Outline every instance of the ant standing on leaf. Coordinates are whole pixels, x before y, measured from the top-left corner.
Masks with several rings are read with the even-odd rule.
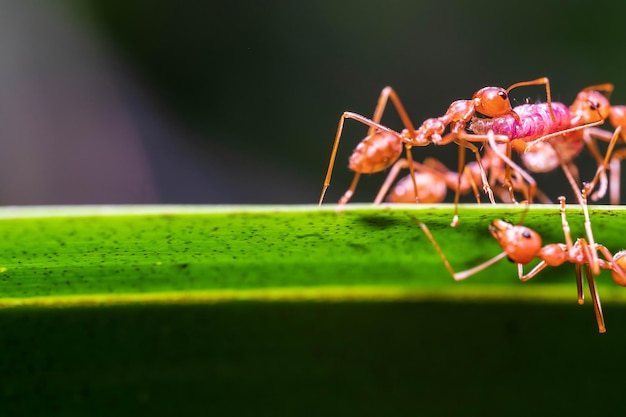
[[[609,200],[611,205],[616,205],[620,204],[621,182],[621,161],[626,158],[626,149],[622,148],[614,152],[609,165],[610,177],[609,181],[610,185]],[[615,129],[620,128],[623,130],[626,129],[626,105],[612,105],[610,109],[608,118],[611,124]],[[584,130],[584,139],[586,143],[591,143],[595,137],[607,142],[611,140],[611,133],[601,129],[593,127]],[[602,197],[601,193],[596,192],[596,199],[593,194],[590,198],[594,201]],[[625,140],[624,136],[621,137]]]
[[[493,220],[489,227],[489,231],[502,247],[503,252],[477,266],[461,272],[455,272],[426,225],[415,217],[410,216],[422,229],[438,253],[448,271],[457,282],[486,269],[505,257],[518,264],[518,276],[522,283],[532,278],[548,266],[558,266],[567,262],[575,264],[578,299],[579,305],[584,303],[582,270],[583,266],[593,301],[599,332],[603,334],[606,330],[599,296],[597,290],[594,277],[599,274],[599,269],[610,269],[614,280],[618,285],[626,287],[626,250],[622,250],[614,255],[603,245],[594,243],[593,247],[583,238],[579,238],[573,243],[569,226],[566,215],[565,197],[559,197],[563,231],[565,243],[556,243],[543,246],[541,237],[536,231],[521,225],[515,225],[500,219]],[[541,261],[529,272],[525,274],[522,268],[536,258]],[[604,259],[597,259],[597,271],[594,271],[594,260],[592,254],[592,250],[597,250],[603,255]],[[588,219],[588,211],[586,203],[583,207],[585,215]],[[587,188],[582,192],[585,204]]]
[[[339,200],[340,207],[348,203],[355,190],[362,173],[377,173],[388,168],[398,160],[404,147],[414,191],[416,195],[416,202],[419,202],[419,188],[415,179],[412,161],[411,148],[417,146],[426,146],[430,144],[445,145],[453,142],[459,145],[459,172],[463,172],[465,164],[465,148],[470,149],[475,155],[480,172],[483,188],[488,195],[491,202],[495,204],[494,196],[481,163],[479,148],[471,142],[483,143],[487,141],[487,135],[465,133],[466,126],[476,113],[480,113],[487,117],[497,117],[508,115],[519,118],[512,108],[508,95],[511,89],[522,86],[537,85],[545,85],[549,103],[551,101],[548,79],[544,77],[535,80],[516,83],[506,89],[498,87],[486,87],[477,91],[470,100],[460,100],[453,102],[443,116],[426,120],[419,129],[415,128],[395,91],[390,87],[384,88],[381,93],[372,119],[350,112],[344,112],[340,118],[319,203],[321,205],[326,191],[329,186],[337,151],[345,120],[352,119],[369,126],[368,135],[357,145],[350,158],[349,167],[355,174],[350,187]],[[390,98],[405,127],[402,132],[397,132],[380,124],[385,107]],[[498,135],[496,140],[508,144],[508,138]],[[458,202],[459,187],[457,186],[455,202]],[[450,132],[444,135],[444,131],[450,125]]]
[[[473,191],[477,203],[480,203],[480,195],[476,184],[481,181],[479,166],[475,161],[468,163],[460,174],[447,168],[444,164],[434,158],[426,158],[423,163],[413,162],[414,174],[418,187],[420,199],[419,203],[440,203],[444,201],[447,193],[447,188],[454,190],[458,189],[460,194],[466,194]],[[484,148],[484,153],[482,157],[483,167],[487,171],[489,183],[500,200],[506,203],[518,203],[511,194],[511,190],[523,193],[526,198],[532,193],[541,203],[548,204],[552,203],[546,195],[523,176],[516,172],[515,181],[512,177],[506,182],[506,170],[510,168],[507,162],[503,160],[489,146]],[[403,177],[392,187],[401,170],[409,168],[408,160],[401,158],[391,168],[373,203],[378,205],[384,200],[393,203],[415,203],[415,194],[413,190],[410,175]],[[498,148],[503,144],[496,144]],[[524,181],[529,182],[529,187]]]

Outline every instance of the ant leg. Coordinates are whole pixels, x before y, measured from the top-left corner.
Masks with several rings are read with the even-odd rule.
[[[521,86],[540,85],[545,84],[546,90],[547,102],[552,121],[556,120],[552,107],[551,92],[550,85],[548,77],[542,77],[535,80],[520,82],[516,83],[512,85],[506,89],[507,94],[513,89]]]
[[[400,136],[400,134],[365,117],[353,112],[344,112],[340,118],[330,158],[326,176],[324,182],[318,205],[321,205],[330,182],[338,147],[341,137],[345,120],[348,119],[353,119],[372,128],[377,129]]]
[[[498,148],[493,131],[490,130],[487,135],[489,144],[494,153],[503,161],[516,171],[521,177],[525,179],[528,184],[529,190],[528,200],[528,204],[531,204],[533,199],[536,192],[536,181],[529,174],[510,158],[501,152]]]
[[[528,199],[531,192],[529,185],[528,186],[522,177],[521,179],[517,172],[512,172],[511,178],[512,182],[511,186],[511,190],[507,190],[510,195],[511,191],[512,193],[519,192],[524,196],[524,200],[518,203],[523,204],[530,204]],[[552,204],[552,202],[542,190],[535,186],[534,192],[533,201],[536,200],[543,204]],[[509,197],[513,203],[518,204],[513,195],[513,198]]]
[[[560,163],[561,167],[570,185],[573,190],[578,204],[582,205],[583,203],[581,197],[581,193],[575,176],[579,176],[575,165],[570,165],[563,163],[561,160]],[[574,170],[575,174],[572,173],[572,170]],[[558,151],[557,154],[558,156]]]
[[[495,199],[485,172],[482,162],[479,150],[471,141],[485,142],[487,137],[482,137],[479,135],[471,135],[463,133],[458,135],[458,138],[453,141],[461,147],[469,149],[475,154],[476,162],[479,168],[482,184],[483,182],[483,190],[488,196],[491,203],[495,205]]]
[[[391,87],[387,86],[382,90],[377,103],[372,120],[376,123],[380,123],[386,105],[390,98],[411,139],[413,139],[415,134],[415,128],[395,90]],[[409,169],[415,195],[415,203],[419,202],[418,187],[415,178],[415,174],[412,163],[410,166],[409,164]],[[405,144],[406,156],[410,163],[412,161],[411,146],[410,144]],[[376,128],[371,125],[367,136],[371,136],[374,132]]]
[[[585,216],[585,228],[590,239],[589,244],[582,238],[581,245],[587,261],[585,268],[591,294],[594,300],[594,307],[598,320],[598,324],[600,328],[600,332],[604,332],[603,328],[604,324],[599,298],[596,289],[593,275],[599,275],[600,271],[599,261],[596,247],[591,230],[591,225],[587,208],[585,191],[580,195],[584,203],[583,208]],[[566,218],[565,197],[561,196],[559,199],[561,206],[562,225],[566,243],[569,253],[570,258],[574,258],[573,247],[570,228]],[[577,270],[577,277],[578,301],[581,305],[583,301],[582,288],[582,284],[579,270]]]
[[[503,186],[508,188],[509,193],[509,197],[512,203],[517,203],[515,197],[513,182],[512,175],[513,177],[511,165],[505,162],[505,174],[503,182],[502,181]],[[506,156],[510,161],[512,156],[511,146],[509,142],[506,147]],[[528,198],[528,194],[524,193],[527,200]]]
[[[577,186],[575,193],[575,194],[579,192],[580,192],[581,188],[580,188],[579,184],[581,184],[579,170],[576,164],[575,165],[572,161],[566,162],[559,161],[562,166],[562,170],[563,169],[567,169],[574,184],[578,185]],[[572,185],[572,182],[570,182],[570,185]],[[565,168],[563,168],[564,165]]]
[[[384,198],[387,194],[391,185],[396,179],[401,169],[408,167],[408,159],[401,158],[395,163],[390,170],[388,175],[380,189],[375,199],[373,204],[377,205],[381,203]],[[416,162],[412,163],[416,165],[420,164]]]
[[[585,266],[585,270],[591,296],[593,300],[594,310],[595,313],[599,331],[601,333],[606,333],[606,328],[599,296],[595,282],[594,275],[598,275],[592,273],[591,267],[587,263]]]
[[[562,220],[562,227],[564,234],[565,243],[570,254],[570,258],[573,254],[573,241],[571,235],[571,231],[567,220],[566,213],[566,198],[563,196],[558,197],[560,205],[560,212]]]
[[[491,203],[495,204],[494,194],[493,194],[482,163],[480,154],[478,148],[471,142],[477,142],[484,143],[488,141],[490,136],[488,135],[469,134],[464,132],[452,132],[443,137],[437,144],[442,145],[453,142],[460,146],[470,149],[474,153],[476,160],[479,169],[484,192],[488,195]],[[502,135],[494,135],[492,131],[491,135],[494,137],[494,142],[503,143],[509,143],[509,137]]]
[[[510,163],[505,163],[504,179],[502,181],[502,186],[507,188],[509,195],[509,199],[513,204],[518,204],[515,197],[515,191],[521,192],[525,199],[523,202],[529,204],[536,197],[544,204],[549,204],[551,203],[549,199],[536,185],[533,178],[529,176],[528,186],[525,185],[524,180],[524,176],[520,178],[520,174],[518,171],[514,171]],[[507,143],[506,148],[506,160],[510,161],[512,157],[512,148],[511,143]],[[524,170],[522,168],[518,166],[520,170]]]
[[[583,209],[584,216],[585,220],[584,225],[586,231],[590,246],[591,250],[591,261],[590,266],[592,271],[594,275],[599,275],[600,271],[599,259],[598,257],[597,248],[592,231],[591,226],[591,222],[587,202],[586,194],[583,190],[582,197],[584,202]]]
[[[604,119],[598,121],[566,129],[561,130],[553,133],[547,134],[541,137],[527,143],[524,149],[524,153],[528,152],[535,146],[539,143],[547,140],[552,138],[568,134],[576,131],[585,129],[603,124],[605,121]]]
[[[594,134],[594,131],[600,131],[598,132],[609,133],[601,129],[595,128],[588,128],[583,133],[583,140],[589,152],[595,161],[598,167],[598,171],[596,172],[599,182],[599,188],[591,196],[592,201],[596,201],[605,196],[608,186],[608,179],[606,173],[606,165],[600,173],[600,168],[603,164],[603,159],[596,143],[596,138],[605,139]],[[611,137],[607,140],[610,141]]]
[[[545,260],[541,260],[528,274],[524,275],[523,272],[523,264],[517,264],[518,266],[518,278],[519,278],[521,282],[525,282],[531,279],[548,266],[547,262]]]
[[[603,197],[606,191],[606,187],[603,183],[606,169],[608,164],[610,175],[610,185],[609,196],[610,204],[614,205],[618,205],[620,200],[620,174],[621,170],[620,161],[626,157],[626,150],[622,149],[614,152],[612,158],[610,156],[618,139],[621,134],[621,130],[622,126],[618,126],[612,134],[604,130],[594,128],[588,129],[588,135],[585,136],[585,140],[591,141],[596,138],[609,142],[609,146],[603,162],[600,155],[597,169],[596,176],[600,175],[600,189],[591,195],[591,199],[595,201]]]
[[[411,150],[411,145],[409,144],[405,144],[406,156],[409,163],[409,171],[414,191],[415,199],[415,203],[419,203],[419,195],[417,181],[415,177],[415,173],[413,164],[413,160]]]
[[[423,163],[426,166],[430,168],[435,172],[439,173],[445,181],[448,188],[452,189],[456,186],[460,175],[465,176],[470,188],[467,187],[467,184],[461,183],[461,193],[463,194],[468,193],[470,189],[472,190],[477,203],[480,204],[480,193],[471,171],[470,167],[472,163],[465,165],[462,174],[452,171],[446,166],[435,158],[426,158]]]
[[[380,121],[388,100],[390,98],[405,127],[410,132],[415,132],[415,129],[398,95],[392,87],[387,86],[382,90],[378,100],[372,120],[376,123],[380,123]],[[370,127],[368,135],[374,134],[375,127]]]
[[[539,188],[535,188],[535,194],[533,198],[533,202],[535,200],[542,204],[553,204],[553,201]],[[526,187],[522,190],[521,189],[522,185],[516,186],[514,182],[514,190],[521,190],[525,196],[526,195],[530,194],[529,193],[528,187]],[[528,200],[525,200],[520,202],[520,204],[529,204]]]
[[[596,184],[598,180],[602,175],[606,176],[606,169],[610,161],[613,150],[618,138],[620,137],[621,130],[621,126],[618,126],[615,130],[611,140],[608,147],[604,160],[598,167],[595,175],[591,182],[585,185],[585,191],[588,195],[592,191]],[[591,195],[591,199],[594,201],[603,196],[606,189],[599,197],[598,194],[603,190],[599,190],[599,191]]]
[[[468,166],[465,166],[463,174],[467,177],[476,200],[477,204],[481,203],[480,202],[480,194],[478,190],[478,187],[476,183]]]
[[[407,168],[412,164],[415,171],[414,177],[419,179],[419,174],[429,174],[430,176],[419,180],[418,187],[421,193],[427,191],[422,201],[424,202],[435,203],[443,201],[448,187],[454,189],[457,183],[458,174],[448,169],[444,164],[433,158],[428,158],[421,163],[415,161],[411,162],[404,158],[401,158],[395,163],[390,170],[374,201],[374,204],[380,204],[388,194],[392,185],[397,178],[401,170]],[[391,193],[396,197],[392,200],[388,197],[388,201],[396,202],[411,203],[415,201],[408,193],[409,192],[405,184],[409,178],[405,177],[396,183],[395,187]],[[400,187],[404,190],[399,194],[395,192]],[[467,192],[467,184],[464,188],[462,185],[462,192]]]
[[[575,181],[569,168],[561,162],[561,166],[570,184],[574,190],[577,199],[583,210],[585,220],[584,223],[588,241],[591,248],[591,267],[594,274],[599,274],[599,268],[598,257],[595,242],[592,231],[586,195],[586,187],[583,187],[583,191],[578,191]],[[562,207],[564,207],[565,197],[559,197],[559,200],[563,199],[562,203]]]
[[[578,305],[583,305],[584,303],[584,295],[582,278],[582,274],[581,265],[579,264],[575,264],[576,278]]]
[[[584,187],[580,195],[583,203],[582,206],[585,220],[584,225],[586,232],[590,249],[590,268],[594,275],[600,275],[600,268],[598,254],[596,245],[591,227],[591,222],[587,202],[586,189],[585,191]]]
[[[494,257],[477,266],[461,272],[454,272],[454,271],[446,257],[429,230],[425,224],[418,219],[411,215],[408,216],[419,225],[441,258],[446,268],[452,276],[454,280],[459,281],[477,273],[489,267],[506,256],[507,252],[502,252]]]
[[[353,180],[349,188],[340,199],[338,205],[338,209],[343,206],[346,205],[349,200],[352,196],[355,190],[361,175],[360,173],[356,172],[353,178]]]
[[[463,176],[459,175],[457,181],[455,189],[454,206],[454,212],[453,219],[451,223],[451,227],[455,227],[459,224],[458,207],[460,198],[461,186],[461,180]],[[466,151],[464,147],[458,146],[458,173],[462,173],[465,168],[465,151]]]
[[[455,188],[454,207],[454,212],[453,219],[451,223],[451,227],[456,227],[459,222],[458,207],[462,190],[462,179],[463,175],[467,176],[474,193],[477,203],[480,204],[480,195],[475,182],[468,167],[465,163],[465,146],[459,146],[458,169],[457,179]],[[492,191],[483,168],[478,150],[473,146],[476,157],[476,163],[479,168],[483,182],[483,189],[488,195],[493,205],[495,202]]]
[[[414,172],[426,172],[435,175],[439,175],[435,170],[428,167],[415,161],[409,161],[408,159],[402,158],[395,163],[390,170],[388,175],[380,189],[375,199],[373,204],[377,205],[381,203],[399,174],[402,169],[409,168],[412,164]]]
[[[585,273],[589,288],[590,294],[593,300],[594,310],[600,334],[601,333],[605,333],[606,329],[600,300],[594,276],[599,274],[597,273],[593,274],[591,264],[593,255],[595,247],[593,249],[583,238],[580,241],[582,251],[587,262],[585,264]],[[581,266],[580,264],[576,264],[576,274],[578,298],[579,305],[584,304],[584,297],[582,281]],[[608,261],[610,258],[609,265],[612,261],[612,256],[604,246],[600,246],[600,249]]]
[[[621,149],[615,152],[610,162],[610,204],[615,205],[620,204],[620,198],[621,162],[626,156],[626,149]]]

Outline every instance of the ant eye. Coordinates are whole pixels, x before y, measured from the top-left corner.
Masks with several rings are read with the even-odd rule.
[[[498,91],[498,96],[502,98],[503,100],[507,100],[508,98],[508,96],[506,92],[502,91],[500,91],[499,93]]]
[[[523,237],[528,239],[531,238],[531,233],[529,231],[525,230],[522,234]]]

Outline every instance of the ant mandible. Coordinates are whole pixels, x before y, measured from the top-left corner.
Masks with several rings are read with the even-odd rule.
[[[470,149],[475,155],[480,168],[483,187],[491,202],[496,204],[480,160],[479,148],[471,142],[487,142],[487,135],[467,134],[464,129],[476,112],[480,113],[488,117],[497,117],[510,114],[517,118],[517,114],[513,111],[508,95],[513,88],[532,85],[546,85],[547,99],[551,102],[548,78],[544,77],[534,80],[516,83],[505,89],[498,87],[485,87],[475,92],[471,100],[459,100],[452,103],[443,117],[428,119],[416,130],[397,94],[391,87],[385,87],[381,92],[372,120],[352,112],[344,112],[340,118],[319,203],[321,205],[330,182],[338,147],[346,119],[352,119],[369,126],[368,134],[357,146],[350,157],[349,168],[355,172],[351,185],[338,202],[340,206],[347,204],[356,189],[361,174],[380,172],[390,167],[400,156],[404,146],[412,178],[414,174],[410,149],[415,146],[426,146],[432,143],[436,145],[445,145],[455,141],[459,147],[459,172],[463,172],[465,153],[464,148]],[[405,127],[401,133],[380,124],[385,107],[390,99]],[[417,203],[419,201],[417,182],[412,180]],[[451,132],[442,137],[448,124]],[[504,143],[509,141],[505,138],[497,137]]]
[[[592,257],[590,244],[583,238],[579,238],[573,244],[569,226],[566,215],[565,197],[559,197],[561,217],[565,243],[556,243],[543,246],[541,236],[536,231],[521,225],[515,225],[500,219],[493,220],[488,230],[504,250],[492,258],[477,266],[461,272],[454,271],[442,250],[426,225],[415,217],[410,216],[421,228],[434,247],[449,272],[456,281],[460,281],[488,268],[506,256],[518,265],[518,277],[523,282],[527,281],[549,266],[559,266],[567,262],[575,264],[578,299],[579,305],[584,303],[582,271],[584,265],[590,292],[593,299],[595,313],[600,334],[606,332],[606,328],[602,311],[600,300],[596,286],[593,272],[591,267]],[[594,244],[594,249],[598,250],[606,258],[597,260],[599,267],[603,269],[610,269],[614,282],[621,286],[626,286],[626,250],[622,250],[614,255],[604,246],[600,244]],[[524,274],[523,267],[536,258],[541,261],[529,272]],[[586,203],[586,193],[583,189],[583,198]]]

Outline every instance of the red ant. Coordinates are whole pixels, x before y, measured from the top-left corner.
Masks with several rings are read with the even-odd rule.
[[[416,130],[398,96],[391,87],[385,87],[381,93],[372,119],[350,112],[344,112],[340,118],[325,180],[319,202],[320,206],[330,182],[335,159],[345,120],[352,119],[369,126],[368,134],[355,148],[350,158],[349,167],[355,174],[350,187],[339,200],[339,206],[345,205],[354,193],[361,174],[379,172],[388,168],[400,157],[404,145],[412,179],[414,173],[410,149],[415,146],[426,146],[432,143],[436,145],[444,145],[454,142],[459,145],[459,172],[463,171],[466,147],[474,153],[480,170],[483,187],[491,202],[496,204],[482,165],[479,150],[472,142],[487,142],[487,135],[465,133],[465,126],[477,112],[489,117],[497,117],[508,115],[518,118],[512,107],[508,97],[510,90],[521,86],[536,85],[546,85],[546,91],[550,102],[549,80],[545,77],[535,80],[516,83],[506,89],[498,87],[486,87],[475,92],[471,100],[459,100],[452,103],[444,116],[427,120]],[[405,128],[402,132],[397,132],[380,124],[383,112],[390,98],[403,123]],[[412,180],[415,194],[418,195],[418,184]],[[450,133],[442,137],[447,125],[450,125]],[[504,143],[509,139],[499,136],[495,139]]]
[[[447,192],[447,188],[456,189],[459,183],[458,174],[449,170],[441,162],[434,158],[427,158],[421,163],[412,160],[415,182],[417,183],[420,203],[424,204],[444,202]],[[387,201],[394,203],[414,203],[417,198],[412,186],[412,181],[410,175],[399,180],[387,197]],[[393,165],[385,181],[381,187],[373,203],[380,204],[387,194],[391,185],[395,180],[402,169],[409,168],[409,160],[402,158]],[[463,177],[466,181],[461,180],[460,185],[462,195],[473,189],[478,203],[480,198],[475,179],[470,171],[470,163],[465,168]]]
[[[488,268],[506,256],[518,265],[518,277],[523,282],[528,281],[548,266],[558,266],[568,262],[575,264],[578,296],[578,303],[583,304],[584,300],[581,267],[585,265],[585,273],[593,301],[599,332],[603,334],[606,330],[600,300],[594,278],[598,273],[593,272],[592,267],[593,259],[592,252],[597,249],[606,259],[598,259],[598,268],[611,270],[613,279],[619,286],[626,286],[626,249],[613,255],[604,245],[588,243],[584,238],[579,238],[573,244],[565,208],[565,197],[559,197],[561,214],[565,243],[556,243],[543,246],[541,237],[536,231],[521,225],[514,225],[501,219],[493,220],[489,227],[489,231],[502,247],[503,252],[477,266],[461,272],[455,272],[426,225],[414,217],[410,216],[422,229],[438,253],[448,271],[457,282]],[[535,257],[541,261],[529,272],[524,274],[523,267],[531,262]],[[584,203],[583,208],[587,219],[588,213],[586,203],[586,191],[583,189],[582,196]]]
[[[462,174],[450,170],[442,163],[434,158],[426,158],[422,164],[413,161],[414,176],[419,189],[420,203],[440,203],[444,201],[447,193],[447,188],[454,190],[458,189],[460,194],[466,194],[473,190],[476,201],[480,204],[480,195],[476,184],[481,180],[479,168],[477,162],[471,162],[466,165]],[[511,194],[511,190],[522,192],[526,197],[531,193],[521,177],[506,184],[501,180],[505,177],[506,163],[492,151],[491,147],[485,147],[485,153],[482,157],[483,166],[487,170],[489,183],[493,188],[498,182],[503,188],[494,188],[494,191],[499,191],[498,196],[500,200],[509,203],[516,203],[515,198]],[[381,187],[373,203],[380,204],[387,195],[386,201],[394,203],[414,203],[416,199],[410,175],[401,178],[389,192],[392,184],[399,174],[401,169],[410,167],[407,159],[400,159],[392,167],[385,181]],[[535,187],[533,193],[541,202],[547,204],[551,203],[550,199],[540,190]],[[508,189],[508,193],[504,189]]]
[[[591,128],[604,122],[612,113],[609,101],[601,92],[612,93],[613,85],[608,83],[587,87],[580,92],[574,102],[569,108],[562,103],[554,102],[521,105],[514,108],[517,118],[509,115],[488,119],[473,119],[469,129],[475,133],[482,134],[490,130],[509,137],[513,148],[520,153],[524,165],[532,172],[549,172],[560,166],[563,170],[579,201],[578,171],[572,160],[579,155],[585,144],[600,167],[602,163],[602,158],[592,138],[598,138],[608,141],[614,141],[618,138],[614,135],[607,136],[605,131]],[[600,190],[590,197],[595,201],[602,196],[606,189],[606,175],[604,171],[598,173],[601,183]]]
[[[583,205],[582,196],[579,192],[576,167],[571,163],[572,159],[580,153],[585,142],[598,164],[598,169],[591,183],[591,190],[597,181],[601,181],[600,194],[604,193],[606,188],[606,169],[610,156],[621,131],[621,126],[617,127],[610,139],[609,147],[604,162],[593,142],[589,141],[589,128],[603,123],[609,117],[611,108],[609,100],[599,91],[612,92],[613,85],[609,83],[587,87],[581,91],[570,108],[559,102],[520,105],[514,108],[518,117],[505,116],[489,119],[474,119],[469,129],[480,134],[486,130],[508,136],[511,141],[507,148],[507,156],[498,152],[497,145],[491,144],[495,153],[512,166],[509,159],[510,146],[520,152],[525,165],[533,172],[546,172],[560,166],[572,188],[579,204]],[[597,258],[590,221],[586,221],[587,238],[591,246],[594,261],[592,265],[594,272],[598,271]],[[534,152],[528,152],[538,146]],[[592,198],[599,195],[595,193]]]
[[[599,274],[600,270],[598,262],[598,256],[591,226],[591,223],[587,208],[587,196],[596,185],[600,177],[605,174],[606,168],[610,160],[616,141],[619,136],[622,128],[618,126],[613,135],[603,162],[600,163],[592,180],[588,183],[583,183],[583,190],[579,192],[576,188],[576,183],[570,171],[566,169],[563,169],[570,184],[576,193],[577,200],[583,209],[585,216],[585,220],[584,224],[587,237],[591,250],[591,261],[590,265],[594,274]],[[505,155],[500,153],[494,140],[492,130],[489,131],[490,136],[489,143],[495,153],[509,164],[514,167],[516,165]],[[522,174],[524,171],[519,169]]]
[[[375,199],[374,204],[380,203],[398,174],[400,169],[408,167],[419,172],[404,178],[398,183],[389,196],[391,202],[403,203],[414,202],[415,193],[410,193],[408,183],[412,178],[422,192],[426,192],[429,204],[444,201],[447,186],[456,190],[453,220],[451,224],[454,228],[458,223],[458,194],[469,192],[470,188],[473,189],[477,202],[480,202],[480,196],[476,187],[477,177],[482,178],[477,161],[466,165],[462,174],[450,171],[440,162],[432,158],[427,158],[424,165],[414,161],[400,160],[394,165]],[[503,145],[496,142],[498,138],[504,141],[509,140],[502,136],[497,136],[491,130],[485,135],[490,146],[486,148],[485,160],[490,173],[489,184],[500,178],[510,178],[507,184],[503,184],[509,191],[509,200],[503,194],[499,196],[503,201],[514,202],[513,190],[519,190],[529,197],[525,202],[530,203],[532,196],[536,195],[544,202],[550,203],[549,199],[536,187],[535,180],[498,148]],[[512,176],[507,172],[510,168],[514,169],[516,181],[513,181]],[[468,179],[464,183],[463,178]]]
[[[610,180],[609,203],[617,206],[620,202],[621,162],[626,156],[626,149],[620,149],[614,152],[609,164]],[[610,107],[609,121],[614,128],[626,129],[626,106],[622,105],[616,105]],[[585,130],[585,135],[584,139],[586,143],[592,143],[593,138],[599,138],[605,141],[609,141],[613,138],[610,132],[594,127]],[[592,195],[591,199],[595,201],[603,196],[600,192],[596,192],[596,195]]]

